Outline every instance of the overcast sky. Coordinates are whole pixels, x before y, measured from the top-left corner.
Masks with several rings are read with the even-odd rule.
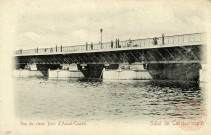
[[[192,2],[183,3],[179,2],[169,3],[170,2],[141,1],[131,2],[115,1],[99,2],[101,1],[89,2],[79,2],[75,1],[69,2],[40,2],[34,2],[29,1],[22,4],[16,4],[16,22],[15,20],[16,49],[22,48],[25,49],[40,47],[49,47],[59,45],[67,46],[72,45],[79,45],[92,42],[96,43],[100,41],[100,28],[103,28],[103,42],[108,42],[117,38],[124,40],[159,36],[163,33],[166,35],[182,34],[187,33],[202,32],[206,31],[204,24],[206,18],[205,13],[206,11],[203,6]]]

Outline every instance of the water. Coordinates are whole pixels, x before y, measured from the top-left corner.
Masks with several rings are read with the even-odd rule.
[[[78,120],[93,121],[97,120],[104,121],[125,121],[155,119],[174,119],[176,106],[182,101],[186,99],[196,99],[203,102],[204,90],[200,88],[198,84],[193,82],[183,82],[161,81],[145,81],[141,80],[121,81],[111,81],[89,80],[83,80],[71,79],[61,80],[55,79],[55,80],[43,78],[16,78],[14,90],[15,92],[15,105],[17,118],[23,119],[50,120]]]

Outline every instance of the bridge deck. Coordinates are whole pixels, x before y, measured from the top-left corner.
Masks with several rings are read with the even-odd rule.
[[[15,56],[26,56],[43,55],[70,54],[83,53],[104,52],[110,52],[114,51],[133,50],[148,49],[157,48],[163,48],[170,47],[187,46],[202,45],[206,44],[206,33],[192,33],[194,34],[190,34],[178,35],[161,37],[157,37],[156,42],[154,38],[132,40],[112,42],[102,43],[102,47],[100,43],[96,44],[89,44],[83,45],[58,47],[34,49],[25,50],[21,50],[15,51],[14,57]]]

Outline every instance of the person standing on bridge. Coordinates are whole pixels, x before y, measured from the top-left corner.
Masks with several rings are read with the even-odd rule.
[[[50,53],[54,52],[53,51],[53,48],[51,46]]]
[[[93,50],[93,42],[91,42],[91,50]]]
[[[158,38],[156,37],[154,38],[153,39],[153,44],[155,45],[159,44],[157,42]]]
[[[86,50],[88,50],[88,43],[86,41]]]

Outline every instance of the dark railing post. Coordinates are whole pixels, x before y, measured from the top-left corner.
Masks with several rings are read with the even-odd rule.
[[[118,42],[118,48],[122,48],[121,47],[119,44],[119,39],[117,40]]]
[[[101,49],[103,49],[102,44],[102,35],[103,29],[102,28],[100,29],[101,35]]]
[[[164,33],[162,33],[162,44],[164,45],[165,44],[164,41]]]
[[[118,48],[118,40],[116,38],[116,48]]]
[[[37,54],[38,52],[38,46],[37,48]]]
[[[62,51],[62,44],[61,46],[61,53]]]
[[[56,46],[56,53],[57,51],[57,44]]]
[[[111,40],[111,48],[113,48],[113,40]]]

